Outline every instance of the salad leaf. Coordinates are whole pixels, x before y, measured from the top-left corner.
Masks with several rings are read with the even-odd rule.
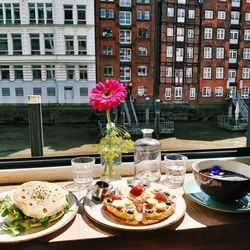
[[[7,216],[8,215],[10,211],[9,212],[10,207],[14,204],[13,203],[9,195],[6,195],[4,199],[0,200],[0,216],[3,217]]]
[[[11,234],[12,235],[17,236],[26,232],[25,226],[24,228],[20,223],[6,223],[2,225],[2,227],[3,231],[7,233],[7,234]]]
[[[40,222],[43,227],[46,228],[50,225],[50,217],[46,217],[41,219],[40,218]]]

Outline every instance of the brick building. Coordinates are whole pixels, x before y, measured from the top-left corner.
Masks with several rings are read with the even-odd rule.
[[[179,1],[171,0],[166,0],[160,2],[159,11],[161,14],[161,19],[160,23],[161,29],[161,41],[160,62],[161,60],[160,69],[160,87],[159,85],[160,98],[164,101],[171,103],[188,103],[196,102],[197,98],[197,94],[199,87],[199,63],[200,35],[201,13],[201,4],[196,0],[177,0]]]
[[[219,1],[212,0],[208,1],[204,1],[203,8],[202,34],[203,36],[201,54],[200,96],[199,103],[224,103],[226,98],[237,92],[241,95],[242,99],[249,99],[250,73],[250,66],[249,62],[250,56],[250,29],[250,0],[245,0]]]
[[[154,89],[154,64],[155,58],[154,54],[155,22],[155,1],[149,0],[102,0],[95,1],[96,25],[96,52],[97,74],[97,81],[104,81],[109,78],[113,78],[118,80],[126,86],[129,93],[131,93],[136,97],[138,102],[144,102],[145,96],[153,97]]]

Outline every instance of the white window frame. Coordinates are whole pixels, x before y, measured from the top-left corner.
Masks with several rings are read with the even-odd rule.
[[[212,57],[212,47],[204,47],[204,59],[211,59]]]
[[[206,79],[211,79],[212,77],[211,78],[212,74],[212,68],[210,67],[204,67],[203,70],[203,78]]]
[[[223,79],[224,77],[224,68],[222,67],[216,67],[216,79]]]
[[[219,11],[218,10],[217,18],[220,20],[225,20],[226,18],[226,11],[221,11],[223,10]]]
[[[250,59],[250,48],[244,48],[243,51],[243,59],[248,60]]]
[[[241,98],[244,99],[249,99],[249,86],[243,86],[241,89]]]
[[[225,38],[225,29],[223,28],[217,28],[217,39],[220,40],[224,40]]]
[[[125,26],[130,26],[132,23],[132,13],[129,11],[120,11],[119,16],[119,24]]]
[[[192,88],[189,89],[189,100],[195,100],[196,93],[196,89],[192,87]]]
[[[213,37],[213,29],[210,27],[205,27],[204,30],[204,39],[212,39]]]
[[[202,90],[202,97],[210,97],[211,95],[211,87],[203,87]]]
[[[216,59],[224,59],[225,50],[224,47],[220,47],[216,48]]]
[[[173,74],[173,70],[172,66],[167,66],[166,69],[165,76],[168,78],[172,78]]]
[[[123,82],[130,82],[131,80],[131,67],[120,67],[120,81]]]
[[[243,67],[242,70],[242,79],[249,79],[250,77],[250,68],[246,67]]]
[[[170,101],[171,99],[171,88],[165,88],[165,99],[166,101]]]
[[[182,92],[183,88],[181,87],[175,87],[174,90],[174,100],[182,100]]]
[[[219,86],[216,86],[215,89],[215,96],[218,97],[223,97],[223,87]]]
[[[143,65],[139,65],[141,66],[138,66],[138,76],[147,76],[147,66]]]
[[[130,30],[120,30],[120,43],[123,44],[131,44],[132,40],[132,31]]]
[[[213,10],[205,10],[205,19],[213,19]]]
[[[166,48],[166,57],[168,58],[172,58],[173,56],[173,46],[171,46],[167,45]]]

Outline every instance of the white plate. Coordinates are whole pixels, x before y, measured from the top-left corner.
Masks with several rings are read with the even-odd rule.
[[[165,220],[155,224],[142,226],[132,226],[118,223],[106,215],[102,208],[102,203],[98,201],[94,198],[92,198],[92,194],[90,191],[86,196],[84,202],[84,208],[86,212],[86,213],[91,219],[100,224],[106,226],[110,228],[128,231],[147,231],[159,229],[170,225],[176,222],[183,217],[184,214],[186,209],[186,204],[183,198],[176,192],[160,184],[156,185],[161,185],[162,189],[167,192],[176,196],[176,208],[174,214]],[[127,183],[124,179],[120,181],[112,182],[113,187],[114,186],[119,185],[123,185]]]
[[[45,229],[41,227],[39,227],[32,229],[27,233],[19,236],[13,236],[9,235],[2,231],[1,226],[2,223],[7,222],[7,219],[0,216],[0,243],[10,243],[26,241],[41,237],[49,234],[61,228],[72,220],[75,216],[78,210],[78,203],[76,197],[71,193],[69,193],[68,198],[69,196],[70,203],[71,205],[69,210],[59,221],[55,222],[49,227]],[[7,195],[12,194],[13,190],[5,192],[1,193],[0,194],[0,199],[4,198]]]

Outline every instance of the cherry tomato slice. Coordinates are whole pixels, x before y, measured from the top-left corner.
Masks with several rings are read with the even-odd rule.
[[[138,186],[134,186],[131,190],[130,193],[135,196],[140,196],[142,194],[143,190],[143,188],[137,185]]]
[[[167,201],[167,197],[164,193],[160,192],[158,192],[155,196],[154,198],[159,201],[162,202],[166,202]]]

